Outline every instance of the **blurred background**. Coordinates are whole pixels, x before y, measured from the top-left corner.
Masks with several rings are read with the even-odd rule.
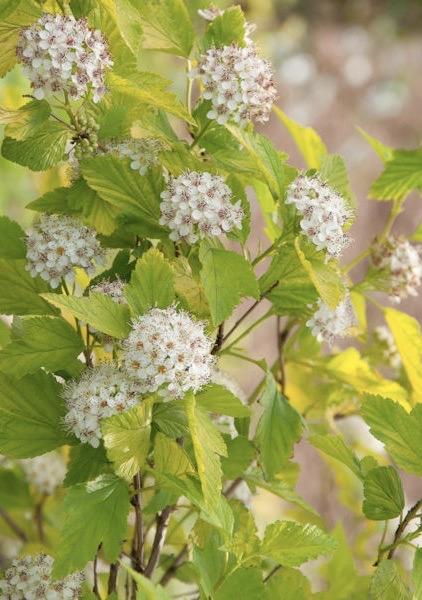
[[[367,200],[367,192],[371,183],[381,171],[381,162],[356,128],[362,128],[386,144],[400,149],[419,146],[422,127],[422,83],[421,76],[422,54],[422,1],[413,0],[246,0],[240,3],[249,20],[258,25],[254,37],[263,54],[271,60],[279,85],[279,104],[288,116],[317,130],[331,153],[339,153],[344,157],[358,202],[357,220],[352,230],[354,241],[345,256],[346,261],[357,255],[382,228],[389,208],[388,203]],[[342,472],[334,477],[318,454],[305,442],[298,445],[295,459],[302,466],[298,490],[322,515],[330,527],[341,520],[358,545],[360,534],[355,515],[340,504],[339,499],[359,505],[358,492],[353,490],[354,498],[340,498],[351,483]],[[24,211],[25,205],[60,182],[58,172],[34,173],[0,158],[0,210],[26,226],[32,218],[30,211]],[[29,89],[16,68],[0,84],[0,105],[13,107],[22,104],[21,95]],[[273,496],[262,494],[252,501],[260,526],[286,513],[286,505]],[[255,357],[273,359],[276,343],[274,322],[269,321],[265,330],[250,337],[249,344]],[[422,220],[422,203],[416,194],[405,202],[405,211],[397,220],[394,232],[410,234]],[[270,137],[278,148],[288,152],[291,162],[298,166],[304,166],[281,123],[273,118],[263,131]],[[348,430],[348,435],[366,439],[366,444],[374,444],[360,422],[348,418],[348,423],[338,426]],[[258,373],[251,369],[236,371],[240,382],[246,393],[253,389]],[[400,308],[422,319],[421,301],[417,298],[402,304]],[[408,479],[406,485],[409,503],[419,495],[416,482]],[[166,70],[168,57],[146,57],[147,66],[155,66],[157,62]],[[175,86],[182,93],[184,86],[183,69],[179,69]],[[259,239],[252,233],[250,244],[253,250],[257,250]],[[214,4],[221,8],[233,3],[215,0]],[[339,498],[332,492],[335,484],[340,486]],[[199,7],[207,6],[207,2],[192,0]],[[259,216],[255,210],[256,228],[259,232]],[[352,274],[357,278],[361,274],[357,268]]]

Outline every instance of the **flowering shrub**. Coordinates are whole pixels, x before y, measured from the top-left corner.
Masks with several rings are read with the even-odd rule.
[[[422,530],[422,498],[406,498],[402,482],[404,473],[422,476],[422,333],[416,319],[389,304],[417,294],[422,276],[421,227],[406,238],[391,235],[393,224],[412,188],[421,189],[421,150],[393,150],[366,134],[384,167],[369,191],[370,198],[391,203],[391,215],[369,245],[348,265],[342,255],[358,208],[342,157],[330,154],[316,132],[295,122],[273,105],[278,93],[270,66],[252,40],[254,28],[237,6],[223,11],[184,0],[30,0],[1,4],[1,76],[17,63],[22,65],[32,91],[17,110],[1,108],[0,119],[5,125],[2,157],[35,171],[54,169],[63,184],[27,205],[35,217],[28,232],[6,217],[0,217],[0,313],[9,317],[0,323],[0,585],[5,600],[100,598],[167,600],[171,598],[231,600],[239,593],[247,600],[286,598],[337,600],[422,597],[422,552],[416,545]],[[301,496],[294,447],[298,443],[321,454],[331,480],[321,483],[322,494],[344,505],[350,527],[345,531]],[[185,76],[186,98],[179,100],[162,76],[142,69],[145,51],[171,54]],[[307,166],[300,169],[254,126],[271,118],[272,128],[291,134]],[[281,518],[256,527],[256,497],[282,501]],[[249,334],[261,327],[276,334],[266,340],[267,361],[247,341]],[[261,248],[250,234],[252,211],[263,225]],[[251,391],[239,375],[241,365],[256,382]],[[376,327],[367,318],[367,306],[378,312]],[[316,558],[312,570],[300,568]]]

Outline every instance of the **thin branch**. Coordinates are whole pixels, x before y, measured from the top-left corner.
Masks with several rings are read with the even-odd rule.
[[[265,583],[282,568],[281,565],[278,565],[274,567],[263,580],[263,583]]]
[[[167,506],[156,518],[156,530],[149,560],[144,572],[145,577],[150,578],[158,563],[165,540],[165,535],[171,513],[175,510],[175,506]]]
[[[211,353],[213,354],[217,354],[220,350],[223,343],[224,333],[224,320],[219,326],[215,342]]]
[[[278,284],[280,282],[276,281],[267,291],[263,293],[259,299],[255,301],[247,311],[237,320],[233,326],[229,331],[223,338],[222,342],[224,343],[232,334],[239,326],[244,320],[260,303]]]
[[[411,507],[403,519],[399,524],[397,528],[394,536],[393,543],[388,553],[387,558],[392,559],[394,555],[396,549],[400,542],[403,533],[409,524],[411,520],[415,518],[419,510],[422,506],[422,498],[415,503],[414,507]]]
[[[141,499],[142,481],[139,473],[134,476],[133,483],[136,492],[132,498],[132,504],[135,510],[135,529],[132,547],[132,567],[138,572],[143,573],[144,569],[144,540],[143,519],[141,503]]]
[[[101,549],[101,543],[95,555],[95,557],[93,563],[93,582],[94,580],[93,589],[93,593],[99,598],[101,598],[99,591],[98,582],[98,554],[100,547]]]
[[[281,317],[277,316],[277,335],[278,357],[278,364],[279,372],[278,381],[281,387],[281,390],[284,395],[285,391],[285,386],[286,382],[285,380],[284,353],[284,347],[289,335],[291,326],[288,322],[284,328],[285,329],[281,329]]]
[[[108,594],[111,595],[112,593],[117,591],[117,579],[119,566],[117,562],[116,563],[112,563],[111,562],[109,571],[108,588]]]
[[[226,490],[225,489],[224,496],[228,499],[230,499],[233,495],[235,491],[242,482],[242,478],[238,477],[232,482]]]
[[[7,511],[0,506],[0,516],[15,534],[18,538],[24,542],[28,541],[27,535],[21,528],[7,512]]]
[[[36,524],[38,535],[39,541],[44,544],[45,540],[44,525],[43,512],[43,507],[47,496],[44,494],[40,501],[36,504],[34,512],[34,520]]]
[[[177,570],[182,564],[184,561],[185,557],[188,553],[188,544],[185,544],[180,551],[176,556],[171,564],[167,569],[159,581],[160,585],[165,586],[170,581]]]

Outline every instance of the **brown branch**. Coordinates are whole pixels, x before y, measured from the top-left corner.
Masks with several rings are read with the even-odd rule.
[[[223,344],[224,334],[224,322],[222,322],[219,326],[215,342],[211,353],[213,354],[217,354],[221,348],[222,344]]]
[[[185,544],[180,551],[176,556],[171,564],[167,569],[159,581],[160,585],[165,586],[170,581],[177,570],[182,564],[188,552],[188,544]]]
[[[233,495],[235,491],[242,482],[242,478],[238,477],[232,482],[226,490],[225,489],[224,496],[228,499],[230,499]]]
[[[144,541],[143,518],[141,504],[141,499],[142,481],[139,473],[134,476],[133,483],[135,489],[135,493],[131,501],[135,511],[135,529],[132,546],[132,567],[138,572],[143,573],[144,569]]]
[[[112,563],[111,562],[109,571],[108,588],[108,594],[111,595],[112,593],[117,591],[117,579],[119,566],[117,562],[116,563]]]
[[[281,387],[281,390],[284,395],[285,389],[286,379],[285,375],[284,356],[284,347],[287,340],[290,332],[290,328],[288,324],[281,330],[281,317],[277,315],[277,335],[278,357],[278,366],[279,372],[278,381]]]
[[[44,494],[40,501],[36,504],[34,512],[34,519],[36,526],[38,534],[39,541],[44,544],[45,540],[44,525],[43,518],[43,507],[47,496]]]
[[[167,506],[156,518],[156,530],[154,538],[150,557],[144,572],[145,577],[150,578],[158,563],[165,540],[165,535],[171,513],[175,510],[175,506]]]
[[[278,565],[274,567],[263,580],[263,583],[265,583],[282,568],[281,565]]]
[[[412,519],[415,518],[419,510],[422,506],[422,498],[416,502],[414,506],[410,508],[404,518],[399,524],[396,530],[393,541],[392,547],[391,547],[387,556],[388,559],[392,559],[394,555],[396,549],[399,544],[401,538],[404,531],[409,524]]]
[[[98,553],[101,547],[101,543],[95,555],[93,565],[93,593],[99,598],[101,598],[99,591],[98,582],[98,569],[97,571],[98,563]]]
[[[263,293],[259,299],[254,302],[251,306],[235,323],[228,333],[223,337],[222,342],[223,344],[227,340],[243,321],[260,303],[278,284],[280,282],[276,281],[272,285],[268,290]]]
[[[5,522],[15,534],[18,538],[24,542],[27,542],[28,540],[27,534],[21,528],[7,512],[7,511],[0,506],[0,517],[2,517]]]

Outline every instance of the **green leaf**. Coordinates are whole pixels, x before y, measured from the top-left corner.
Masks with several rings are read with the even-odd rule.
[[[80,297],[49,293],[41,296],[48,301],[48,302],[64,311],[68,311],[75,317],[90,325],[99,331],[118,339],[122,339],[126,338],[130,331],[130,313],[127,305],[114,302],[110,297],[104,294],[91,292],[89,297]]]
[[[157,81],[153,81],[148,85],[139,85],[139,74],[136,78],[132,77],[131,80],[125,79],[114,73],[108,75],[108,82],[112,91],[128,98],[136,100],[140,105],[151,106],[160,109],[173,115],[191,124],[195,124],[192,117],[184,106],[174,94],[165,90],[162,84],[157,85]]]
[[[6,346],[10,341],[11,334],[11,330],[9,326],[2,320],[0,318],[0,349]]]
[[[327,434],[323,435],[314,435],[310,436],[309,441],[312,445],[320,450],[324,453],[345,465],[360,479],[362,479],[362,473],[359,459],[355,454],[345,443],[342,437],[338,435]]]
[[[92,560],[96,554],[100,544],[107,560],[114,562],[119,556],[122,543],[126,536],[127,528],[127,519],[130,506],[129,493],[126,483],[114,475],[103,475],[90,482],[69,488],[63,507],[63,522],[53,570],[53,577],[62,578],[71,573],[84,568],[88,561]]]
[[[403,312],[390,308],[385,308],[384,314],[387,324],[393,335],[396,346],[402,360],[404,368],[408,377],[417,399],[422,401],[422,334],[419,322],[411,316]]]
[[[238,6],[232,6],[225,10],[223,14],[217,16],[207,27],[201,46],[203,52],[212,47],[219,47],[228,46],[233,43],[235,43],[240,46],[244,46],[245,28],[245,18],[242,9]]]
[[[267,592],[267,596],[269,599],[276,598],[283,598],[283,600],[310,600],[312,597],[310,584],[307,578],[297,569],[288,568],[284,567],[269,579],[265,586]]]
[[[16,510],[17,509],[27,509],[31,507],[32,503],[28,482],[19,474],[9,469],[0,469],[0,506],[3,508]]]
[[[173,401],[171,402],[167,402],[155,403],[153,407],[153,422],[162,432],[171,437],[176,438],[185,436],[189,433],[189,429],[183,402],[181,401]]]
[[[41,15],[41,7],[34,2],[30,0],[24,2],[17,0],[8,0],[2,14],[0,25],[0,77],[3,77],[8,71],[14,67],[17,61],[16,48],[18,41],[20,32],[22,28],[31,24]]]
[[[220,456],[227,456],[227,451],[223,438],[216,428],[211,422],[205,412],[201,408],[196,405],[196,400],[194,394],[188,394],[185,398],[185,404],[190,433],[192,438],[193,447],[204,498],[206,506],[212,507],[218,503],[222,487],[222,471],[220,461]]]
[[[369,192],[369,197],[373,199],[384,200],[393,200],[400,201],[404,199],[408,193],[414,189],[422,190],[422,148],[414,150],[393,150],[392,157],[385,165],[384,170],[372,185]]]
[[[224,385],[210,384],[196,394],[197,405],[210,412],[237,417],[250,417],[250,409],[246,406],[230,391]]]
[[[261,401],[263,412],[257,427],[255,438],[260,453],[261,461],[267,477],[272,478],[280,470],[287,459],[292,455],[294,444],[299,441],[302,431],[302,422],[299,414],[279,392],[273,376],[268,372],[266,380],[265,389]]]
[[[163,51],[185,57],[189,57],[194,41],[194,33],[193,28],[189,14],[183,0],[130,0],[132,5],[138,9],[143,19],[144,36],[143,41],[143,48],[149,48]]]
[[[2,149],[2,155],[7,159],[11,161],[27,167],[34,171],[43,171],[55,166],[62,161],[68,139],[70,135],[68,128],[58,122],[48,121],[36,130],[36,134],[23,140],[16,140],[10,137],[6,137],[3,142]]]
[[[193,474],[194,470],[190,461],[186,453],[183,449],[177,442],[163,434],[159,432],[155,435],[154,446],[154,469],[160,473],[167,473],[177,477],[181,477],[186,474]]]
[[[13,259],[21,259],[26,257],[26,249],[24,241],[25,233],[19,225],[5,216],[0,216],[0,258]]]
[[[23,458],[41,455],[63,445],[73,444],[77,441],[64,429],[63,420],[66,413],[66,408],[61,396],[61,387],[52,375],[40,371],[33,375],[28,375],[18,380],[14,379],[8,375],[0,374],[0,452],[14,458]]]
[[[209,316],[209,308],[201,282],[194,275],[188,260],[184,257],[180,256],[172,262],[172,267],[173,271],[175,292],[189,311],[201,318]]]
[[[82,340],[75,330],[62,318],[47,317],[22,317],[16,326],[12,327],[12,336],[11,341],[0,353],[0,370],[16,377],[21,377],[29,373],[33,373],[42,367],[53,372],[66,369],[69,363],[75,360],[84,348]]]
[[[319,169],[323,158],[327,153],[327,149],[319,136],[312,128],[303,126],[288,117],[282,110],[277,107],[273,107],[274,112],[287,129],[295,142],[306,163],[309,168]]]
[[[342,157],[338,155],[326,155],[321,159],[320,173],[321,177],[345,199],[351,209],[354,207],[356,203],[355,198],[351,189],[346,166]]]
[[[46,100],[39,101],[35,100],[24,105],[17,110],[8,110],[0,107],[0,123],[7,125],[5,132],[6,136],[18,140],[23,140],[34,134],[37,129],[47,121],[51,113],[51,108]]]
[[[337,544],[333,538],[314,525],[306,524],[305,525],[290,521],[278,521],[271,524],[266,528],[262,545],[261,550],[262,555],[269,557],[284,566],[293,567],[298,566],[321,555],[329,553],[336,549]]]
[[[362,405],[361,414],[370,427],[372,434],[385,444],[386,449],[398,465],[402,469],[422,476],[422,404],[416,405],[409,415],[400,405],[390,400],[369,396]]]
[[[6,260],[0,259],[0,313],[4,314],[25,315],[46,315],[57,314],[57,310],[40,297],[40,293],[49,291],[49,287],[40,277],[32,278],[25,268],[26,260]]]
[[[227,479],[235,479],[244,475],[244,473],[254,459],[255,457],[255,449],[253,445],[246,437],[239,435],[233,439],[229,439],[226,441],[227,451],[227,457],[222,457],[221,462],[224,474]]]
[[[316,510],[301,497],[291,486],[290,482],[285,482],[283,477],[279,475],[279,478],[268,481],[265,480],[260,477],[258,472],[254,472],[250,473],[248,472],[245,477],[245,481],[252,486],[261,488],[277,496],[287,502],[296,505],[302,509],[318,517],[320,517]]]
[[[162,192],[164,183],[161,175],[151,169],[147,175],[143,176],[131,169],[128,162],[113,156],[102,156],[82,161],[82,172],[89,186],[97,192],[100,197],[126,215],[135,218],[139,235],[147,237],[161,237],[165,231],[158,223],[160,216],[160,193]]]
[[[132,273],[130,284],[125,287],[125,295],[128,301],[130,307],[135,315],[143,314],[153,307],[165,308],[171,305],[175,298],[173,272],[169,263],[161,252],[154,248],[151,248],[137,261],[135,269]]]
[[[103,446],[94,449],[90,444],[81,444],[72,448],[70,452],[70,459],[68,464],[68,468],[64,482],[64,486],[68,487],[95,479],[100,475],[112,472],[110,463],[107,458],[105,450]]]
[[[413,569],[412,574],[412,578],[414,586],[414,596],[415,600],[420,600],[422,597],[422,549],[420,547],[416,549],[414,557]]]
[[[127,45],[135,56],[137,56],[141,46],[142,38],[142,23],[139,12],[134,7],[130,0],[115,0],[116,16],[116,21],[121,35]]]
[[[341,274],[335,263],[328,263],[326,262],[324,253],[317,251],[310,242],[296,238],[295,243],[295,248],[299,259],[303,267],[307,272],[318,293],[323,301],[332,309],[336,308],[345,296],[345,289]]]
[[[216,326],[229,317],[234,309],[243,297],[259,298],[259,288],[251,266],[241,255],[231,251],[213,247],[207,242],[203,241],[200,246],[199,258],[202,264],[201,279],[210,308],[213,324]],[[235,272],[236,277],[232,277]]]
[[[366,132],[366,131],[359,127],[356,127],[358,131],[371,146],[376,153],[383,162],[387,162],[393,158],[393,149],[387,146],[377,139]]]
[[[228,576],[223,582],[214,595],[215,600],[227,600],[231,598],[235,598],[241,592],[243,600],[262,600],[265,594],[265,590],[262,578],[261,571],[257,568],[249,568],[241,567],[232,572]]]
[[[402,578],[395,562],[391,560],[383,560],[378,566],[372,578],[370,586],[370,600],[412,600],[412,595]]]
[[[145,463],[149,448],[151,425],[151,402],[148,400],[143,400],[140,404],[132,409],[102,420],[101,425],[101,429],[105,446],[109,460],[113,463],[115,471],[119,476],[129,481],[138,473]]]
[[[363,511],[366,517],[373,520],[386,520],[394,518],[400,515],[404,507],[404,497],[402,485],[400,478],[395,469],[390,466],[381,466],[370,470],[364,479],[364,492]]]
[[[223,576],[225,568],[225,555],[220,548],[221,546],[221,537],[218,531],[211,531],[204,547],[194,546],[192,561],[198,576],[199,584],[206,597],[213,597],[213,592],[214,588]]]
[[[135,571],[123,562],[122,567],[126,569],[130,575],[137,584],[139,591],[137,596],[138,600],[171,600],[171,596],[167,592],[161,585],[155,584],[141,574]]]

